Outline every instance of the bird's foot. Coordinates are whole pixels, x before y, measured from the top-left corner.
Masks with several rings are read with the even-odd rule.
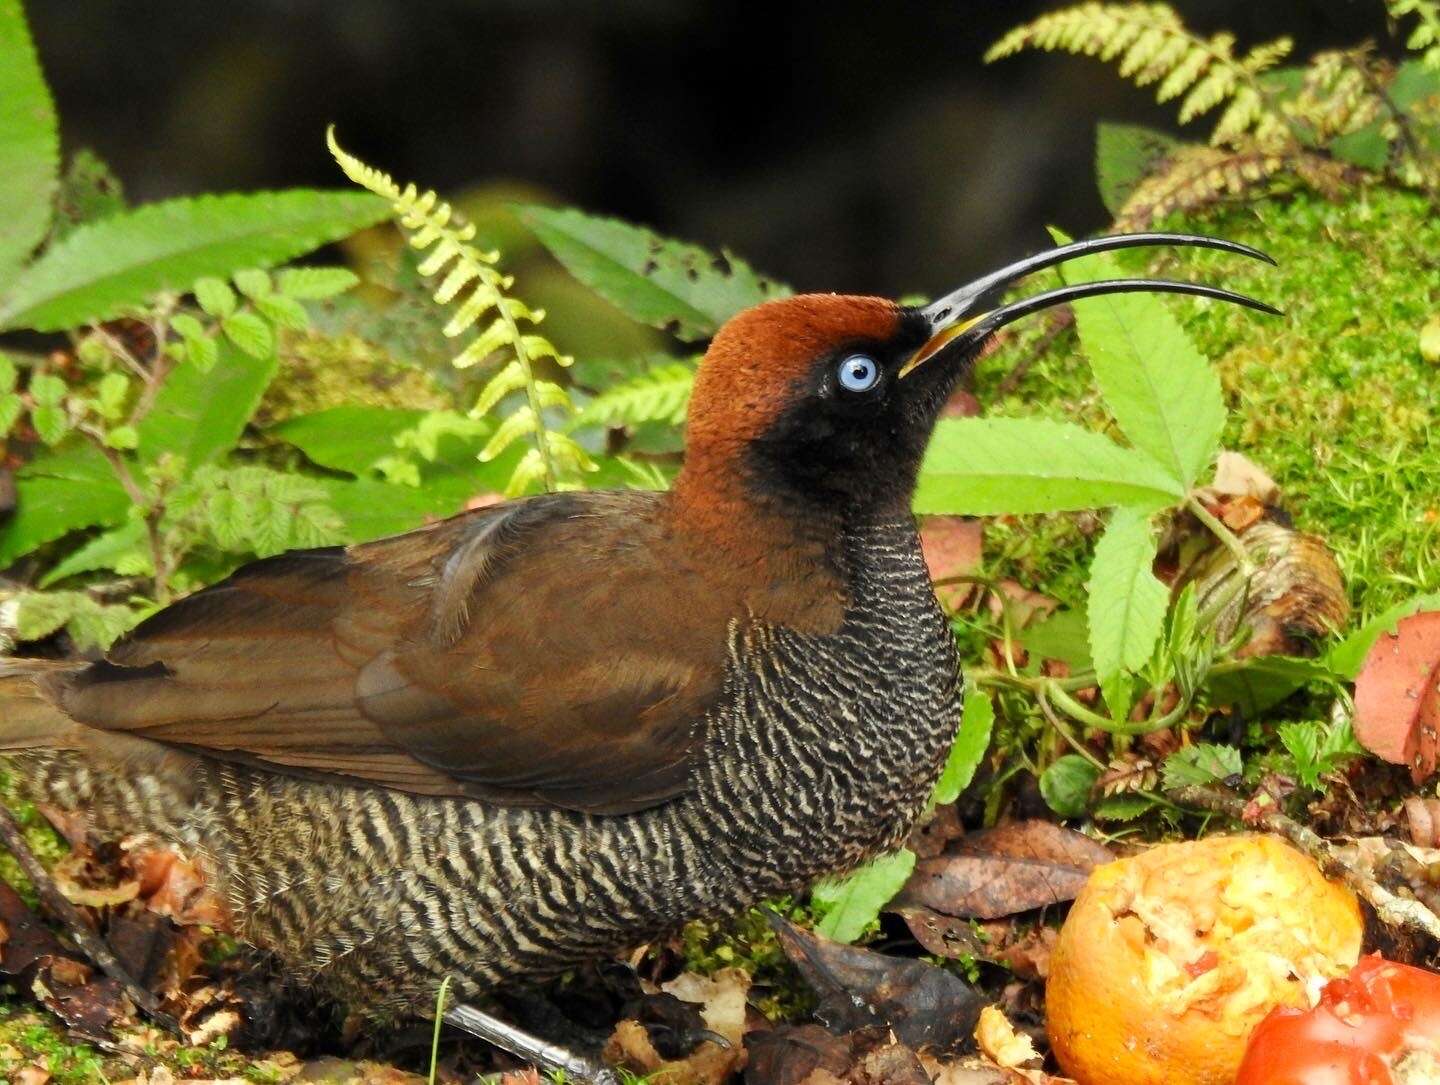
[[[589,1085],[619,1085],[619,1075],[598,1061],[532,1035],[472,1006],[459,1003],[445,1011],[443,1018],[446,1023],[479,1038],[547,1071],[564,1075],[563,1080],[579,1082]]]
[[[99,968],[119,984],[136,1007],[158,1026],[177,1035],[182,1034],[178,1022],[161,1008],[156,996],[133,978],[76,906],[62,893],[52,877],[31,850],[18,823],[9,808],[0,803],[0,844],[10,851],[35,888],[37,894],[55,918],[59,920],[79,949]]]

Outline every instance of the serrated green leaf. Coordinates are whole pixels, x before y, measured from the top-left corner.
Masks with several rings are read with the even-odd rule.
[[[139,456],[144,463],[154,463],[164,452],[179,456],[192,467],[214,459],[233,448],[277,368],[277,360],[273,353],[256,359],[227,344],[219,349],[220,362],[208,372],[191,358],[175,367],[167,378],[152,407],[139,426]]]
[[[1128,440],[1155,460],[1180,489],[1187,490],[1209,464],[1218,446],[1226,415],[1217,371],[1201,354],[1160,296],[1131,292],[1081,299],[1073,303],[1081,343],[1108,407]],[[1065,281],[1075,283],[1126,277],[1111,254],[1096,254],[1067,263],[1062,270]]]
[[[1315,721],[1291,721],[1281,724],[1277,729],[1278,737],[1294,762],[1296,777],[1302,786],[1313,789],[1318,786],[1321,772],[1320,751],[1323,735],[1321,726]]]
[[[1243,773],[1243,761],[1240,751],[1233,746],[1201,743],[1178,750],[1167,757],[1163,765],[1163,782],[1166,790],[1173,790],[1186,786],[1205,786],[1220,783]]]
[[[878,917],[881,910],[904,886],[914,869],[917,856],[906,848],[897,852],[878,857],[839,881],[828,880],[815,884],[811,894],[813,902],[827,909],[815,928],[817,932],[838,942],[849,943],[858,939]]]
[[[267,429],[266,434],[295,445],[315,464],[357,476],[365,475],[379,460],[396,452],[395,439],[419,424],[426,412],[409,409],[346,405],[288,419]]]
[[[1057,759],[1040,775],[1039,786],[1042,796],[1051,809],[1061,817],[1074,818],[1083,816],[1088,808],[1091,792],[1100,774],[1099,768],[1078,754],[1067,754]]]
[[[246,354],[254,358],[264,358],[272,355],[274,348],[274,335],[269,325],[258,314],[247,312],[238,312],[221,321],[221,330],[230,342]]]
[[[192,288],[196,301],[207,314],[217,317],[226,317],[233,313],[237,306],[237,298],[235,292],[228,283],[214,276],[198,278]]]
[[[0,192],[0,276],[0,288],[12,281],[17,271],[44,237],[51,220],[53,198],[58,184],[59,162],[59,140],[55,109],[26,23],[21,0],[0,3]]]
[[[763,301],[788,295],[789,289],[757,275],[746,263],[732,256],[718,257],[699,247],[661,237],[650,231],[618,220],[591,216],[573,209],[557,209],[531,205],[518,208],[520,216],[571,274],[637,321],[670,330],[687,342],[710,337],[731,316]]]
[[[1124,670],[1116,670],[1108,673],[1098,674],[1097,679],[1103,700],[1113,720],[1122,721],[1127,719],[1133,706],[1136,682],[1134,676]]]
[[[1037,658],[1058,660],[1066,663],[1075,671],[1091,669],[1086,613],[1080,609],[1061,609],[1019,633],[1019,641],[1026,651]]]
[[[29,392],[36,403],[45,406],[55,406],[61,403],[68,390],[66,383],[59,377],[52,374],[40,373],[33,376],[29,385]]]
[[[238,271],[232,276],[235,287],[243,295],[253,301],[268,296],[272,291],[272,284],[270,276],[265,270],[251,268]]]
[[[280,294],[271,294],[258,297],[254,299],[255,306],[262,315],[278,326],[297,331],[306,329],[310,324],[308,312],[296,299]]]
[[[31,423],[42,442],[52,447],[60,443],[69,432],[71,427],[67,413],[63,407],[44,405],[37,405],[31,411]]]
[[[1142,180],[1152,175],[1155,166],[1179,145],[1175,139],[1161,132],[1141,126],[1102,122],[1097,126],[1095,159],[1097,184],[1102,201],[1112,216],[1119,216],[1130,195]]]
[[[1156,555],[1156,542],[1146,513],[1124,506],[1114,511],[1102,537],[1096,545],[1087,584],[1089,641],[1096,671],[1103,677],[1122,670],[1136,671],[1147,662],[1163,628],[1169,592],[1151,571]]]
[[[0,438],[8,436],[23,412],[24,406],[23,399],[18,393],[8,392],[0,395]]]
[[[119,570],[123,568],[134,568],[138,558],[148,570],[149,556],[145,546],[145,529],[142,520],[132,519],[120,527],[103,532],[87,542],[50,568],[38,581],[39,588],[46,588],[69,577],[102,569]]]
[[[128,425],[123,425],[110,430],[105,434],[105,442],[109,447],[119,450],[134,450],[138,444],[138,434],[136,428]]]
[[[193,314],[186,312],[182,312],[173,316],[170,322],[172,330],[187,340],[205,337],[206,333],[205,326]]]
[[[74,444],[69,447],[41,454],[16,472],[16,509],[0,526],[0,569],[8,566],[18,558],[74,530],[100,525],[112,525],[123,521],[131,503],[101,454],[89,444]]]
[[[111,420],[118,419],[122,413],[129,393],[130,382],[124,374],[117,372],[104,374],[96,388],[96,400],[99,412],[104,419]]]
[[[276,287],[279,293],[300,300],[317,300],[337,296],[359,283],[359,277],[346,268],[332,267],[300,267],[284,269],[278,273]]]
[[[937,426],[923,462],[914,503],[916,513],[988,515],[1081,510],[1124,504],[1157,511],[1183,499],[1184,491],[1154,460],[1076,425],[1040,419],[998,418],[943,419]]]
[[[200,277],[229,275],[239,268],[273,266],[369,226],[387,216],[388,204],[368,193],[299,190],[178,199],[152,204],[79,227],[39,258],[0,295],[0,327],[55,331],[108,318],[162,290],[186,291]]]
[[[995,718],[993,705],[988,695],[972,687],[966,690],[961,721],[941,774],[934,787],[930,801],[934,805],[953,803],[970,783],[988,748]]]
[[[574,424],[577,428],[589,425],[620,426],[637,426],[649,422],[662,422],[676,427],[684,421],[694,383],[695,371],[691,366],[675,362],[655,366],[632,378],[609,387],[584,407]]]
[[[204,374],[209,373],[219,360],[220,350],[219,343],[207,335],[185,340],[186,351],[185,358],[193,364],[197,372]]]

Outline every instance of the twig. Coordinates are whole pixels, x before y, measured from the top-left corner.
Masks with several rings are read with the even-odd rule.
[[[1229,816],[1239,821],[1258,825],[1283,836],[1317,863],[1325,874],[1346,884],[1373,907],[1380,920],[1390,926],[1410,928],[1440,941],[1440,916],[1419,901],[1400,896],[1380,885],[1372,875],[1346,862],[1330,842],[1275,808],[1263,810],[1253,816],[1246,817],[1246,803],[1241,797],[1204,786],[1193,785],[1175,789],[1171,795],[1180,802]]]
[[[160,525],[164,511],[162,503],[153,502],[136,480],[123,456],[106,442],[103,433],[85,423],[76,429],[94,444],[106,460],[131,502],[144,511],[143,520],[152,561],[155,599],[162,605],[168,604],[170,597],[168,581],[170,570]]]

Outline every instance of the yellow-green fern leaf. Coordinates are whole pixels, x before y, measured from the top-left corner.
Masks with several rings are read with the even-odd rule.
[[[1183,96],[1179,118],[1183,124],[1228,102],[1233,106],[1224,113],[1211,142],[1230,144],[1247,133],[1275,141],[1287,137],[1286,121],[1270,105],[1257,76],[1276,65],[1293,47],[1288,37],[1258,46],[1240,58],[1235,55],[1233,35],[1222,33],[1206,38],[1189,31],[1173,8],[1166,4],[1089,2],[1045,15],[1006,34],[985,54],[987,63],[1025,50],[1064,51],[1117,63],[1120,75],[1141,87],[1158,83],[1157,100],[1164,102]]]

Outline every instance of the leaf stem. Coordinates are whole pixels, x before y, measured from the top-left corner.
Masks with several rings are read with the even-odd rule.
[[[1191,493],[1186,499],[1186,505],[1201,523],[1205,525],[1233,555],[1244,580],[1248,581],[1255,574],[1255,568],[1249,553],[1237,535],[1211,512]]]
[[[121,453],[106,443],[103,433],[88,424],[81,424],[76,430],[93,443],[106,460],[132,504],[141,509],[152,565],[154,598],[162,607],[172,600],[168,581],[171,573],[169,555],[165,547],[161,527],[164,510],[163,502],[152,499],[138,483]]]

